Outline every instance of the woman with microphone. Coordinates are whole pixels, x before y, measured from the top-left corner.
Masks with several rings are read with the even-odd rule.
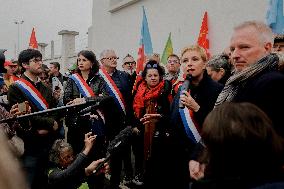
[[[172,172],[172,182],[179,185],[174,187],[183,189],[188,187],[189,179],[189,175],[188,164],[190,157],[194,156],[193,152],[196,145],[200,141],[200,137],[199,133],[204,120],[207,115],[213,108],[216,100],[223,87],[222,85],[212,80],[206,71],[206,66],[208,58],[205,49],[197,45],[194,45],[183,48],[181,55],[181,65],[183,73],[187,76],[183,86],[180,89],[178,93],[175,97],[172,105],[170,121],[174,134],[173,138],[174,146],[172,154],[175,154],[175,163],[170,169]],[[188,85],[188,88],[184,90],[184,85]]]

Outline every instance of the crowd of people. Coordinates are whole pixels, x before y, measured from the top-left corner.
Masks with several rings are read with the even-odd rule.
[[[247,21],[235,27],[229,44],[225,51],[210,57],[205,49],[197,45],[189,45],[183,48],[181,54],[169,54],[166,65],[161,64],[158,53],[146,57],[142,74],[136,72],[136,60],[128,53],[122,60],[122,70],[118,69],[119,58],[113,49],[105,49],[97,56],[91,50],[82,50],[77,54],[76,68],[67,76],[60,72],[60,63],[52,62],[48,65],[43,64],[42,55],[37,49],[27,49],[22,51],[15,63],[0,57],[1,64],[0,86],[1,90],[0,107],[2,121],[0,125],[5,136],[0,141],[0,148],[7,150],[9,161],[18,172],[18,188],[44,189],[49,188],[74,188],[117,189],[124,185],[130,188],[175,188],[179,189],[256,188],[284,188],[283,138],[284,134],[284,122],[281,109],[284,105],[284,79],[283,70],[284,36],[274,36],[270,28],[258,21]],[[74,113],[61,114],[33,115],[31,113],[62,107],[68,107],[86,104],[93,100],[97,104]],[[127,136],[116,143],[115,150],[110,150],[109,145],[114,142],[125,128],[130,128],[132,136]],[[16,188],[12,182],[3,182],[7,188]],[[25,119],[16,118],[27,114]]]

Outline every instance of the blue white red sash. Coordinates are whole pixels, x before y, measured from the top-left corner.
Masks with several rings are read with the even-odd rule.
[[[24,79],[21,78],[16,81],[15,82],[16,86],[18,86],[23,93],[27,96],[29,100],[33,102],[40,111],[48,109],[48,105],[49,106],[45,99],[37,89],[28,81]]]
[[[83,78],[77,73],[73,74],[69,77],[76,83],[76,85],[79,89],[80,93],[85,97],[94,97],[95,95],[93,91]]]
[[[187,107],[183,108],[179,108],[179,112],[183,123],[184,128],[188,137],[195,143],[198,143],[201,139],[201,137],[197,128],[193,121],[191,116],[190,111]]]
[[[121,93],[112,79],[105,69],[101,68],[100,67],[99,73],[104,79],[105,80],[107,84],[107,88],[108,88],[111,94],[109,95],[113,96],[116,102],[124,113],[126,114],[125,106],[125,102],[124,101]]]

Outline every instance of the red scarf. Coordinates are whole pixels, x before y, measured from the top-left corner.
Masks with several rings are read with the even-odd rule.
[[[148,88],[146,81],[142,81],[142,82],[138,87],[137,92],[134,98],[133,104],[133,108],[136,116],[137,118],[141,118],[143,115],[142,116],[143,111],[145,108],[145,102],[149,100],[156,99],[160,96],[161,93],[165,83],[163,79],[158,85],[153,88]]]

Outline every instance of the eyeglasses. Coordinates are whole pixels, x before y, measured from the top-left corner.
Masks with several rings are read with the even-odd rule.
[[[129,65],[132,64],[130,65],[137,63],[134,61],[132,62],[125,62],[123,63]]]
[[[168,63],[179,63],[178,60],[168,60]]]
[[[158,66],[158,64],[152,64],[154,65],[150,64],[148,64],[147,63],[146,68],[157,68]]]
[[[102,59],[114,60],[118,60],[120,58],[118,57],[107,57]]]
[[[42,59],[40,58],[34,58],[36,59],[32,59],[28,62],[33,62],[37,63],[42,62]]]

